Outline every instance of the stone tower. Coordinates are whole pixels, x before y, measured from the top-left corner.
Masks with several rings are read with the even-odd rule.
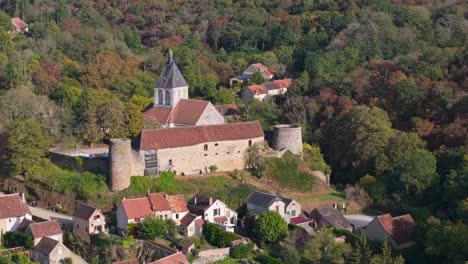
[[[132,154],[131,143],[130,139],[122,138],[110,139],[109,150],[109,178],[110,186],[112,191],[117,191],[122,190],[126,188],[130,185],[130,177],[132,173]]]
[[[294,154],[299,155],[303,152],[302,138],[302,134],[301,127],[293,125],[287,124],[277,125],[274,127],[273,134],[272,145],[273,149],[280,151],[281,150],[287,149]]]
[[[168,107],[172,108],[176,106],[180,99],[188,99],[188,85],[185,80],[173,59],[173,55],[172,50],[169,50],[168,60],[166,65],[164,71],[158,79],[155,85],[154,103],[154,107]]]

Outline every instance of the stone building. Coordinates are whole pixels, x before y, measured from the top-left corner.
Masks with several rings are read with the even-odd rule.
[[[30,251],[30,255],[31,259],[38,262],[42,264],[58,264],[63,263],[63,260],[71,257],[71,251],[60,241],[47,237],[43,237],[38,244],[36,244],[34,248]]]
[[[90,241],[91,235],[95,235],[101,233],[106,233],[105,217],[102,211],[95,208],[84,203],[81,204],[75,211],[73,215],[73,234],[77,236],[82,240],[89,243]]]

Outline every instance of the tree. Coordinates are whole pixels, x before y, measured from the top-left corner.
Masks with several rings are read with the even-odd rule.
[[[265,82],[265,80],[261,74],[262,73],[256,72],[255,72],[251,77],[249,81],[249,84],[253,85],[256,84],[261,84]]]
[[[104,136],[103,132],[99,127],[97,123],[96,110],[95,108],[90,108],[83,114],[83,118],[82,122],[78,124],[77,129],[77,134],[87,143],[91,146],[95,143],[99,142],[103,137]]]
[[[48,148],[48,140],[43,128],[40,124],[30,119],[14,122],[9,129],[8,148],[10,152],[10,160],[15,169],[21,173],[30,172],[33,167],[39,164],[41,158],[46,155]]]
[[[322,229],[314,239],[309,242],[304,250],[304,257],[313,263],[344,263],[344,256],[350,252],[350,248],[348,244],[344,243],[339,244],[335,242],[335,237],[331,230]]]
[[[152,215],[153,216],[148,216],[142,221],[138,230],[140,235],[148,239],[150,239],[163,238],[169,231],[169,226],[168,222],[162,219]]]
[[[353,250],[350,257],[350,261],[348,261],[352,264],[370,264],[372,253],[370,249],[366,235],[364,230],[361,230],[360,234],[355,242],[353,246]]]
[[[203,228],[203,235],[204,237],[210,244],[220,248],[228,246],[232,241],[237,239],[238,237],[235,233],[229,232],[225,232],[222,227],[216,224],[210,223],[206,223]]]
[[[392,256],[390,243],[389,242],[387,238],[385,238],[382,245],[382,254],[380,255],[376,255],[372,257],[370,263],[373,264],[404,264],[405,262],[402,256],[394,257]]]
[[[426,95],[425,91],[421,88],[417,86],[415,79],[411,78],[407,78],[400,81],[397,85],[396,91],[397,97],[397,101],[400,105],[400,109],[402,109],[404,114],[408,117],[410,117],[416,114]]]
[[[287,224],[280,214],[276,212],[272,211],[268,211],[260,214],[255,222],[254,229],[257,236],[260,240],[266,242],[275,243],[286,238],[289,232],[288,229]]]
[[[24,247],[27,249],[32,249],[33,245],[33,238],[31,234],[19,231],[15,231],[11,232],[6,232],[3,236],[3,243],[6,247],[10,248],[15,247]]]

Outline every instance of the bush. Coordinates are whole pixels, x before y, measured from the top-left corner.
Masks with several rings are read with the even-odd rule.
[[[155,216],[147,216],[141,223],[139,227],[139,234],[143,237],[147,238],[148,239],[163,238],[169,232],[172,227],[172,225],[167,221],[159,218]]]
[[[287,224],[283,218],[276,212],[272,211],[268,211],[260,214],[256,221],[255,220],[254,229],[260,241],[275,243],[287,237],[289,232]]]
[[[220,248],[228,246],[232,241],[238,239],[238,237],[235,233],[229,232],[225,232],[219,225],[210,223],[208,223],[204,226],[203,230],[203,234],[205,239],[212,245]]]
[[[13,231],[15,232],[6,232],[3,236],[3,242],[4,246],[8,248],[17,247],[24,247],[27,249],[31,249],[33,246],[33,236],[28,233],[17,231]]]
[[[218,168],[216,165],[213,165],[209,166],[210,173],[211,172],[215,172],[219,169]]]
[[[254,247],[253,243],[245,243],[247,244],[242,244],[234,247],[230,249],[230,256],[237,259],[242,259],[250,257],[251,254]]]
[[[259,263],[266,264],[282,264],[284,263],[279,260],[274,258],[266,254],[262,255],[259,255],[255,260],[259,262]]]

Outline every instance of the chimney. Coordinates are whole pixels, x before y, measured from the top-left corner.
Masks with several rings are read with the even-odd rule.
[[[197,196],[195,194],[194,199],[194,204],[197,205]]]
[[[24,192],[21,192],[20,195],[23,202],[26,203],[26,201]]]
[[[211,197],[209,197],[209,205],[212,205],[213,201],[213,198]]]

